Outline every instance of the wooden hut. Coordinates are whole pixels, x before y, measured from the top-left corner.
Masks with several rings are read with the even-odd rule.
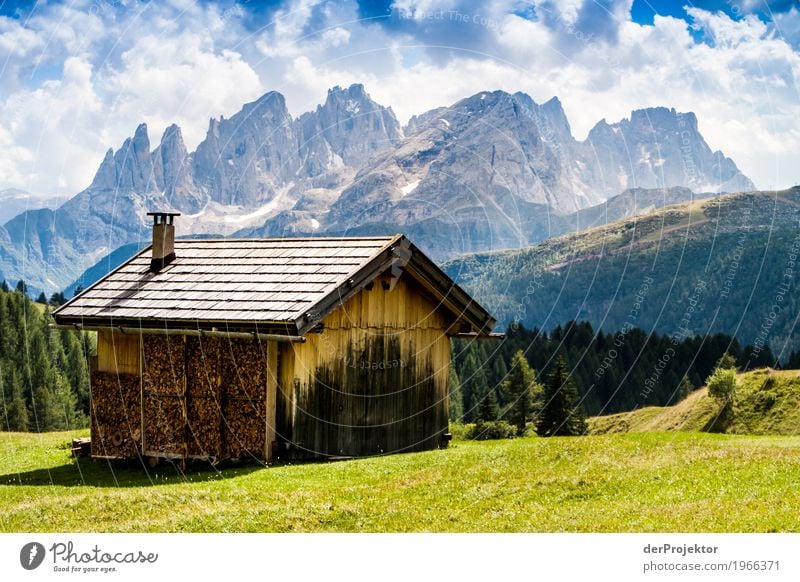
[[[267,239],[175,239],[174,213],[154,213],[153,244],[53,313],[58,326],[98,331],[97,359],[91,375],[91,455],[96,458],[257,459],[355,456],[430,449],[445,445],[448,438],[448,376],[452,337],[489,337],[495,320],[404,236]]]

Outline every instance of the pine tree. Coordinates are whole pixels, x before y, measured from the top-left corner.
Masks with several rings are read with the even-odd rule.
[[[505,419],[516,426],[520,434],[525,430],[527,420],[532,415],[534,400],[541,395],[541,387],[536,383],[535,373],[529,364],[522,350],[517,350],[512,360],[512,367],[502,386],[505,399],[509,404],[504,415]]]
[[[15,369],[5,375],[5,386],[4,393],[6,405],[7,430],[11,431],[22,432],[29,430],[29,423],[27,407],[25,401],[19,376]]]
[[[8,430],[55,430],[87,426],[89,382],[86,356],[90,349],[89,335],[68,331],[57,331],[49,327],[51,317],[47,306],[43,312],[34,307],[30,298],[21,293],[4,292],[0,287],[0,389],[7,418],[2,421]],[[18,287],[24,291],[25,287],[22,282]]]
[[[499,413],[499,409],[494,389],[490,388],[485,394],[481,400],[476,420],[479,422],[491,422],[497,420]]]
[[[52,293],[49,302],[50,305],[58,307],[66,303],[66,299],[63,292]]]
[[[63,376],[52,373],[52,389],[51,393],[52,403],[52,417],[48,428],[51,430],[72,430],[84,425],[86,420],[77,410],[77,401],[76,396]]]
[[[89,352],[89,348],[85,344],[88,340],[88,334],[84,333],[79,334],[69,331],[62,331],[61,334],[66,354],[66,368],[65,372],[69,383],[75,392],[77,408],[83,415],[89,415],[89,377],[86,356]]]
[[[448,413],[450,422],[462,422],[464,411],[463,395],[461,389],[461,383],[457,373],[455,363],[450,366],[449,379],[449,398]]]
[[[33,397],[30,404],[29,418],[31,419],[31,425],[30,430],[37,432],[44,432],[54,430],[58,425],[57,412],[55,409],[52,394],[43,386],[39,386],[32,389]]]
[[[476,406],[478,406],[488,384],[486,376],[486,366],[480,364],[476,355],[477,351],[476,342],[473,342],[469,347],[465,356],[463,366],[459,372],[464,401],[471,404],[464,412],[465,422],[470,422],[475,421],[478,413]]]
[[[36,300],[37,303],[42,304],[47,304],[47,298],[44,292],[41,292]]]
[[[556,362],[554,370],[550,375],[544,389],[543,398],[543,406],[537,422],[537,433],[541,436],[570,436],[586,434],[585,414],[579,402],[578,392],[574,382],[569,375],[566,361],[563,357],[559,357]]]

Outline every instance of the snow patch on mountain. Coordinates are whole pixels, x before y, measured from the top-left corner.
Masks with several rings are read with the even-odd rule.
[[[401,188],[404,197],[412,193],[418,186],[421,180],[417,179],[417,180],[411,182]]]

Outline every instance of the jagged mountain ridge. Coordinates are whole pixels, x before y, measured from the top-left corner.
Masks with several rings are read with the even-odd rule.
[[[583,142],[575,140],[563,108],[556,97],[540,106],[524,93],[509,94],[499,91],[478,93],[447,108],[439,108],[411,119],[398,146],[375,155],[327,210],[293,208],[255,229],[247,229],[238,234],[253,236],[282,236],[314,232],[310,225],[321,225],[323,230],[340,233],[381,233],[403,231],[419,240],[438,259],[466,252],[519,247],[559,233],[558,217],[591,207],[630,188],[660,189],[675,187],[691,188],[695,193],[752,190],[754,186],[722,152],[712,152],[698,131],[695,115],[664,108],[634,111],[630,119],[611,126],[602,120]],[[638,159],[624,158],[627,152],[634,152]]]
[[[560,102],[555,98],[540,106],[524,93],[485,92],[413,118],[403,130],[390,108],[375,103],[361,85],[329,90],[325,103],[295,119],[290,115],[283,96],[273,91],[246,105],[230,118],[211,119],[206,137],[190,154],[176,125],[167,128],[158,146],[153,149],[144,123],[116,152],[109,149],[89,187],[53,212],[26,213],[0,228],[0,279],[26,278],[34,289],[60,290],[101,257],[122,245],[147,238],[146,211],[169,208],[183,212],[180,231],[191,234],[284,236],[296,233],[405,231],[438,259],[469,251],[516,247],[558,233],[562,216],[602,202],[617,185],[603,182],[605,174],[623,175],[621,169],[595,165],[597,147],[616,147],[611,139],[600,145],[575,141]],[[703,153],[724,161],[696,164],[700,171],[712,166],[720,171],[719,188],[751,189],[752,185],[727,158],[705,146]],[[638,140],[644,150],[669,142],[678,127],[659,115],[661,126],[651,126],[650,131],[628,127],[636,116],[620,132]],[[633,184],[654,178],[631,165],[628,180]],[[683,186],[678,172],[669,172],[663,186]],[[608,163],[619,163],[619,152],[607,152]],[[705,145],[694,124],[694,140]],[[675,167],[675,154],[663,166]]]

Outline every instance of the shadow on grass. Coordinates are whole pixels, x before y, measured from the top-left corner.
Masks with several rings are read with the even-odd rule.
[[[143,487],[184,483],[213,481],[238,477],[247,475],[263,468],[263,465],[254,464],[230,465],[214,467],[207,463],[192,463],[182,470],[174,463],[163,462],[153,469],[139,461],[113,461],[78,459],[58,466],[32,470],[23,472],[0,475],[0,486],[49,486],[72,487]]]

